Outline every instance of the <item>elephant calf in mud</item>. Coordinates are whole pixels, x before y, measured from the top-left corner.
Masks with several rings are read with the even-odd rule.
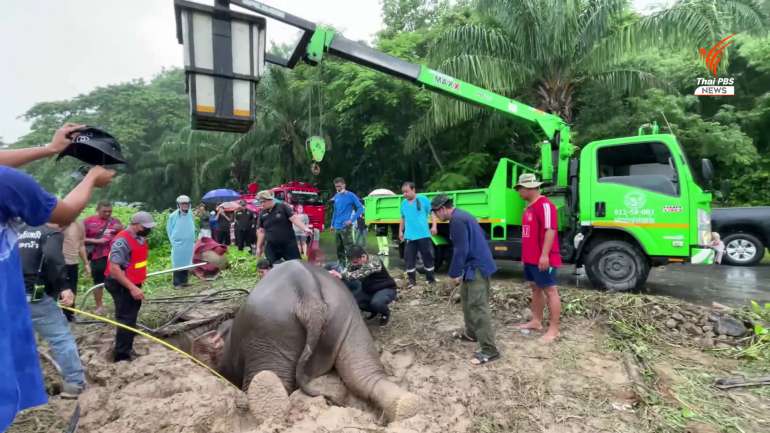
[[[288,411],[288,394],[299,388],[311,397],[322,395],[333,403],[340,404],[334,397],[314,391],[309,385],[312,380],[335,369],[346,386],[353,394],[380,407],[391,422],[416,415],[422,403],[420,397],[403,389],[388,380],[372,338],[362,318],[356,302],[344,284],[324,270],[305,261],[295,260],[278,265],[258,283],[232,321],[224,322],[218,329],[199,336],[192,344],[192,355],[213,368],[230,381],[247,392],[250,408],[259,421],[274,415],[276,409]]]

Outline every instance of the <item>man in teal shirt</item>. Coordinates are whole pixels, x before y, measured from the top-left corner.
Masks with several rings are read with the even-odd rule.
[[[337,177],[334,181],[335,188],[337,192],[333,198],[334,204],[334,210],[331,229],[335,234],[335,239],[338,261],[340,266],[344,268],[347,264],[348,249],[353,245],[353,222],[364,212],[364,207],[359,198],[353,193],[346,190],[346,185],[344,179]]]
[[[401,217],[399,231],[399,237],[401,241],[406,241],[405,254],[405,260],[409,281],[407,288],[415,287],[416,283],[416,262],[418,250],[421,256],[426,273],[427,283],[435,283],[434,270],[433,243],[430,236],[437,234],[437,223],[435,215],[431,211],[431,202],[424,196],[420,196],[416,194],[415,184],[411,182],[405,182],[402,187],[404,199],[401,205]],[[432,225],[429,229],[428,221],[430,217]]]

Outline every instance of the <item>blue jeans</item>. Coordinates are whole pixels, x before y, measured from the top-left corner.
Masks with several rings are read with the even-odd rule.
[[[390,311],[388,305],[390,303],[396,298],[396,289],[382,289],[371,295],[366,293],[360,288],[358,288],[352,293],[359,306],[360,310],[383,316],[390,316]]]
[[[355,234],[355,244],[357,244],[358,245],[360,240],[362,240],[361,246],[365,247],[366,245],[367,231],[365,230],[357,230]]]
[[[55,360],[62,370],[66,383],[80,385],[85,382],[84,371],[78,352],[74,337],[70,330],[67,319],[53,298],[45,295],[40,301],[29,303],[34,330],[47,340],[53,350]]]

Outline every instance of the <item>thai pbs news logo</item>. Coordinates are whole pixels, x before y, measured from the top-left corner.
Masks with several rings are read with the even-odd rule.
[[[698,50],[702,55],[704,61],[707,67],[714,77],[713,79],[705,78],[698,78],[698,86],[694,93],[695,96],[734,96],[734,78],[721,78],[717,77],[717,67],[723,55],[722,51],[734,41],[724,43],[729,39],[736,35],[732,34],[715,45],[708,51],[701,49]]]

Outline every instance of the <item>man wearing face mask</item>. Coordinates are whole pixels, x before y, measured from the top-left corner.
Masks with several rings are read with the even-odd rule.
[[[149,213],[139,211],[132,216],[130,226],[119,233],[112,242],[110,250],[108,268],[105,274],[105,287],[113,299],[115,306],[115,321],[135,329],[138,315],[144,295],[141,287],[146,279],[147,273],[148,246],[146,238],[157,224]],[[114,362],[130,360],[135,333],[117,326]]]
[[[166,228],[168,237],[172,246],[171,256],[173,269],[192,265],[192,259],[195,242],[195,222],[190,207],[190,200],[188,196],[183,195],[176,198],[178,209],[172,213],[169,217]],[[173,284],[175,289],[180,289],[188,286],[188,270],[179,270],[173,272]]]

